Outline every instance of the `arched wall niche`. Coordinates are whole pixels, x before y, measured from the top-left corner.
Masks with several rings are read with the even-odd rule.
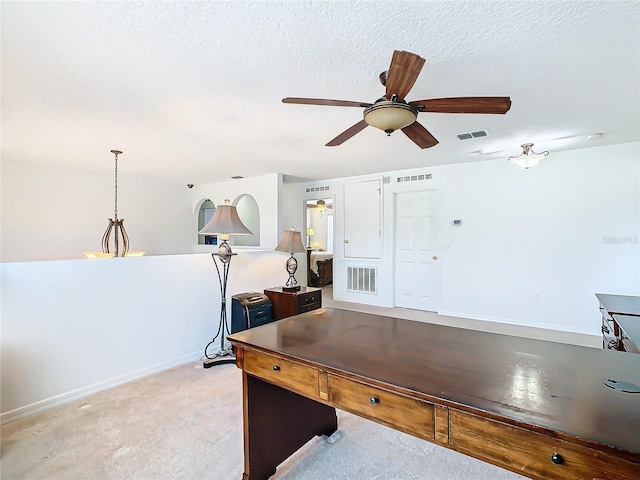
[[[203,228],[212,217],[215,211],[216,205],[209,199],[202,199],[196,208],[197,216],[197,228],[196,232],[197,238],[197,244],[202,245],[216,245],[216,235],[201,235],[197,233]]]
[[[232,237],[234,246],[260,246],[260,212],[258,204],[254,197],[250,194],[240,194],[231,204],[235,206],[239,217],[243,223],[252,233],[252,235],[241,235]]]
[[[244,235],[232,236],[230,240],[231,244],[237,246],[260,246],[260,213],[258,204],[254,197],[249,194],[240,194],[231,204],[235,206],[239,217],[243,223],[252,233],[252,235]],[[197,233],[209,222],[215,212],[216,206],[210,199],[206,198],[200,200],[196,206],[197,222],[197,228],[196,232],[198,245],[217,245],[217,239],[215,235],[201,235]]]

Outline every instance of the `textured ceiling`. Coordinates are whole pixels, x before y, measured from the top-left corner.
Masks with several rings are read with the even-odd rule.
[[[533,141],[535,150],[557,150],[640,140],[640,3],[636,1],[402,2],[1,2],[2,39],[2,160],[64,165],[91,170],[111,170],[114,164],[110,149],[124,150],[120,165],[122,171],[170,178],[196,184],[225,180],[234,175],[253,176],[276,172],[300,179],[320,179],[382,171],[506,157],[520,153],[519,144]],[[409,50],[427,61],[407,100],[456,96],[511,96],[513,108],[505,115],[420,114],[419,119],[441,143],[422,151],[399,131],[390,136],[370,127],[338,147],[324,147],[325,143],[362,118],[362,109],[281,104],[283,96],[299,96],[372,102],[385,93],[377,75],[388,68],[393,49]],[[459,141],[455,134],[482,128],[491,131],[487,138]],[[586,134],[603,133],[599,140],[586,140]],[[490,152],[483,157],[473,151]]]

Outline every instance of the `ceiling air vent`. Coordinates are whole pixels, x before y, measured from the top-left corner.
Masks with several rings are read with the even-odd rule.
[[[489,131],[485,129],[480,130],[462,133],[455,135],[457,136],[459,140],[466,140],[474,138],[478,138],[485,137],[489,135]]]

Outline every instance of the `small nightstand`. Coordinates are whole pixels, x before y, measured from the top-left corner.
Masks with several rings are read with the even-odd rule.
[[[296,291],[283,291],[283,287],[275,287],[264,290],[264,294],[267,295],[272,305],[273,320],[277,320],[317,309],[322,307],[322,290],[319,288],[303,287]]]

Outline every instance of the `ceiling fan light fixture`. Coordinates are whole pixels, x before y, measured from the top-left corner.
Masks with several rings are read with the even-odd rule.
[[[509,161],[514,164],[523,168],[527,169],[532,167],[538,164],[540,160],[550,153],[547,151],[539,153],[536,153],[531,150],[533,143],[527,143],[521,145],[523,152],[519,156],[515,157],[509,157]]]
[[[364,112],[364,120],[369,125],[384,131],[389,135],[394,131],[408,126],[414,123],[417,118],[417,110],[408,104],[389,101],[382,101],[368,107]]]

